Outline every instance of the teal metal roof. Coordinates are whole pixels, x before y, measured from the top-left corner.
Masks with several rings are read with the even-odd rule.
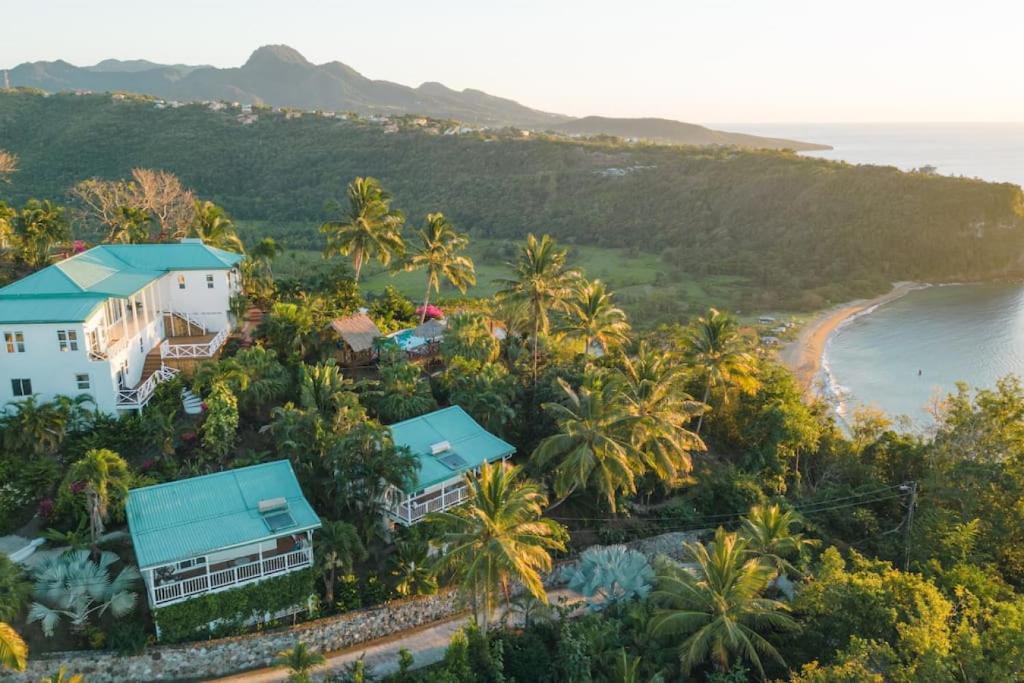
[[[437,484],[476,468],[485,462],[494,462],[515,452],[515,447],[488,432],[458,405],[447,408],[391,425],[390,429],[395,445],[408,447],[419,461],[417,482],[407,494]],[[443,463],[441,459],[455,453],[465,464],[453,468]],[[450,444],[450,448],[436,456],[432,455],[432,446],[446,441]]]
[[[231,268],[243,259],[242,255],[210,247],[197,240],[173,244],[101,245],[40,270],[0,290],[0,323],[82,322],[106,297],[128,297],[169,271],[188,270],[214,270]],[[18,305],[19,300],[32,303]]]
[[[138,565],[145,568],[192,558],[219,549],[243,545],[321,526],[319,518],[304,497],[289,461],[283,460],[131,490],[127,496],[126,514]],[[258,509],[259,501],[284,497],[296,525],[275,532],[271,531]]]

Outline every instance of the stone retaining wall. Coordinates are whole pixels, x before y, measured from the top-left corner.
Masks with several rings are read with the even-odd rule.
[[[37,683],[40,679],[53,675],[62,664],[66,664],[70,673],[84,673],[87,683],[119,683],[127,681],[188,681],[228,675],[251,669],[270,666],[278,653],[293,646],[299,639],[318,652],[335,651],[449,618],[465,609],[455,591],[444,591],[436,595],[395,601],[381,607],[356,611],[259,633],[181,645],[151,647],[142,655],[122,657],[108,652],[81,651],[54,653],[30,659],[27,671],[22,673],[0,670],[0,680],[21,683]],[[695,540],[697,534],[676,532],[640,540],[626,545],[642,552],[650,558],[662,554],[679,559],[683,541]]]

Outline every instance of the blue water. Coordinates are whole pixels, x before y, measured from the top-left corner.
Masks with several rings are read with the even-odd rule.
[[[1024,284],[939,285],[916,291],[866,314],[853,318],[836,331],[826,346],[825,367],[832,387],[837,389],[842,400],[841,413],[848,415],[859,403],[878,406],[893,416],[906,415],[918,426],[927,426],[931,421],[927,408],[934,399],[955,390],[957,380],[978,387],[992,387],[997,379],[1011,373],[1024,377]]]
[[[1010,182],[1024,186],[1024,123],[935,123],[913,124],[812,124],[716,124],[712,127],[724,130],[828,144],[834,146],[834,150],[804,153],[811,156],[848,161],[852,163],[889,165],[908,170],[928,165],[936,167],[938,173],[956,176],[960,175],[998,182]]]
[[[417,348],[427,343],[426,339],[413,334],[415,328],[409,328],[387,335],[396,341],[402,350],[409,351]]]

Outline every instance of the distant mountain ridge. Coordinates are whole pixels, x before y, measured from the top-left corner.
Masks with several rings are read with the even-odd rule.
[[[106,59],[93,66],[79,67],[64,61],[22,63],[5,73],[11,86],[32,87],[51,92],[85,90],[101,92],[128,91],[179,101],[224,100],[309,110],[352,111],[365,115],[417,114],[434,117],[456,119],[473,125],[521,127],[536,130],[553,130],[569,134],[605,134],[679,144],[715,144],[762,148],[821,149],[821,145],[715,131],[703,127],[664,119],[611,119],[593,116],[574,120],[569,116],[532,109],[512,100],[472,89],[457,91],[436,82],[426,82],[415,88],[383,80],[370,79],[338,60],[316,66],[297,51],[283,44],[259,47],[241,67],[223,69],[209,66],[164,65],[144,60]]]

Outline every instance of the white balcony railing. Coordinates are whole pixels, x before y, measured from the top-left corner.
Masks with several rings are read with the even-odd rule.
[[[442,495],[437,495],[432,498],[422,497],[418,503],[417,499],[399,504],[393,513],[400,521],[411,524],[421,520],[429,513],[443,511],[460,504],[469,497],[468,489],[464,486],[445,491]]]
[[[172,378],[178,374],[178,370],[165,366],[161,366],[148,377],[145,381],[135,388],[125,389],[119,389],[117,397],[117,407],[124,409],[140,409],[144,407],[152,396],[157,385]]]
[[[220,331],[208,342],[184,344],[171,344],[169,340],[165,340],[160,344],[161,359],[198,359],[209,358],[216,354],[226,341],[230,333],[230,327],[226,327]]]
[[[154,587],[151,595],[154,605],[158,607],[181,601],[200,594],[225,590],[241,585],[254,582],[266,577],[288,572],[292,570],[312,565],[312,548],[305,548],[293,552],[264,559],[172,583],[167,583]]]

